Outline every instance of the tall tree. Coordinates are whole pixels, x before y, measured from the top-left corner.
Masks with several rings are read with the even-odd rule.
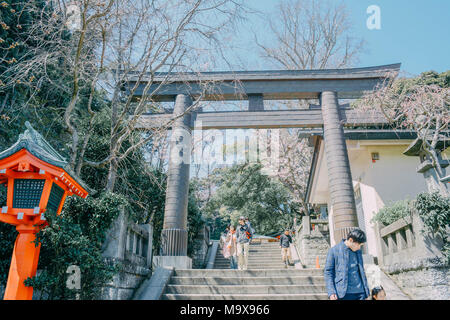
[[[164,138],[170,123],[144,135],[135,131],[134,125],[144,112],[161,108],[152,99],[154,92],[149,92],[155,73],[163,71],[173,73],[189,71],[200,71],[206,62],[211,63],[212,52],[220,51],[220,36],[240,17],[241,1],[227,0],[197,0],[193,1],[175,0],[154,1],[138,0],[110,0],[106,1],[90,0],[83,1],[47,0],[42,6],[31,2],[22,8],[25,13],[46,17],[31,24],[25,35],[33,43],[27,47],[27,54],[30,58],[15,62],[7,71],[11,76],[4,83],[5,88],[11,88],[19,81],[31,78],[36,82],[51,81],[46,71],[49,65],[62,64],[69,82],[59,84],[56,88],[64,92],[70,98],[60,107],[64,114],[64,126],[71,138],[68,148],[71,168],[78,173],[87,165],[98,168],[106,167],[108,171],[105,188],[110,191],[114,190],[119,167],[127,156],[150,141]],[[95,107],[96,90],[105,90],[111,108],[109,150],[107,156],[101,159],[87,158],[86,153],[99,112]],[[141,87],[144,99],[134,99],[134,93]],[[124,86],[132,79],[134,84],[124,91]],[[29,88],[37,90],[31,82]],[[41,70],[40,74],[34,74],[36,70]],[[163,83],[170,82],[169,76]]]
[[[423,73],[415,78],[404,78],[396,79],[396,74],[388,75],[385,82],[353,104],[360,112],[368,116],[372,115],[376,111],[381,112],[392,127],[399,129],[409,129],[415,132],[422,143],[422,147],[432,160],[433,168],[437,174],[439,191],[444,195],[449,195],[443,181],[439,180],[445,176],[445,169],[440,166],[440,157],[437,147],[438,142],[444,140],[447,144],[449,139],[450,109],[450,71],[439,74],[431,71]]]
[[[315,0],[288,0],[279,2],[277,9],[268,19],[268,32],[264,37],[264,41],[257,40],[259,35],[255,35],[255,41],[260,50],[261,56],[278,68],[290,70],[323,69],[328,68],[343,68],[351,66],[358,61],[358,55],[362,51],[364,44],[363,40],[352,37],[352,26],[348,11],[343,1]],[[278,173],[279,180],[291,191],[295,200],[303,207],[305,212],[308,213],[308,207],[304,201],[312,154],[312,150],[300,129],[281,129],[280,134],[280,169]],[[284,104],[283,108],[308,108],[311,101],[300,100],[299,103],[288,102]]]
[[[280,231],[287,227],[291,227],[298,210],[298,206],[294,202],[289,192],[276,178],[272,178],[261,172],[262,164],[246,164],[239,164],[229,168],[216,169],[214,174],[217,185],[217,190],[205,206],[205,211],[210,221],[218,223],[220,227],[223,221],[236,223],[240,215],[248,216],[252,222],[252,225],[259,234],[268,234]]]
[[[275,14],[268,19],[268,25],[270,29],[268,44],[261,43],[256,36],[256,42],[263,56],[280,67],[291,70],[338,68],[347,67],[357,62],[357,57],[363,47],[363,41],[350,36],[352,29],[348,11],[343,1],[317,0],[289,0],[280,1]]]

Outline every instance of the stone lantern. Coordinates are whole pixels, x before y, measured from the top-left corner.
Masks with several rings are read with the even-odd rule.
[[[417,169],[417,173],[422,173],[426,181],[427,187],[429,192],[438,191],[442,193],[444,192],[448,194],[448,185],[446,182],[446,168],[450,164],[449,160],[442,159],[441,154],[448,146],[449,148],[450,140],[445,136],[441,136],[435,147],[438,159],[438,166],[440,166],[441,170],[444,174],[442,178],[438,176],[433,160],[423,147],[423,141],[419,138],[413,141],[403,153],[408,156],[418,156],[420,159],[420,164]]]
[[[53,149],[43,137],[26,122],[27,130],[22,134],[14,145],[0,153],[0,185],[6,192],[6,200],[1,203],[0,221],[6,223],[14,225],[19,234],[16,239],[9,272],[4,298],[6,300],[32,300],[33,288],[24,286],[24,279],[35,276],[39,259],[40,245],[35,246],[36,233],[47,224],[43,213],[48,209],[60,214],[67,196],[77,195],[85,199],[88,195],[88,189],[76,175],[68,168],[66,160]]]

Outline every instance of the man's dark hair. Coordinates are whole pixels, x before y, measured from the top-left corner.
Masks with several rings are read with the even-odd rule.
[[[377,296],[379,292],[384,291],[384,288],[380,285],[381,286],[374,287],[371,292],[371,295],[372,299]]]
[[[361,229],[357,228],[350,231],[347,236],[347,240],[351,238],[353,241],[361,244],[366,242],[366,237],[365,233]]]

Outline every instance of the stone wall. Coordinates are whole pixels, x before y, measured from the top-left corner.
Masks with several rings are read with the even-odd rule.
[[[208,226],[204,226],[201,230],[198,235],[194,241],[193,247],[192,262],[192,267],[195,269],[201,269],[205,268],[207,261],[206,261],[208,250],[210,246],[210,229]]]
[[[441,251],[443,243],[439,237],[432,237],[422,233],[423,227],[423,223],[417,212],[412,212],[411,216],[401,219],[387,226],[377,224],[376,230],[378,257],[379,265],[401,288],[406,293],[413,299],[434,300],[439,299],[450,300],[450,267],[443,262],[444,260]]]
[[[408,269],[401,271],[397,270],[388,272],[389,276],[401,287],[404,292],[415,299],[426,300],[450,300],[450,271],[449,267],[442,266],[440,267],[434,263],[430,263],[429,267],[423,266],[417,267],[413,269]]]
[[[151,225],[139,225],[129,221],[123,210],[110,229],[103,247],[103,255],[108,262],[116,264],[119,270],[111,282],[104,287],[100,299],[107,300],[126,300],[131,299],[135,291],[147,277],[151,276],[152,244],[153,230]]]
[[[329,241],[328,225],[324,221],[316,219],[316,220],[310,218],[310,216],[303,216],[301,227],[296,230],[297,234],[295,240],[302,266],[308,268],[314,268],[316,265],[316,259],[319,258],[319,263],[320,267],[324,267],[326,260],[326,256],[330,248]]]
[[[151,273],[149,268],[132,263],[130,261],[124,260],[111,259],[110,262],[115,264],[119,267],[119,271],[114,277],[112,281],[106,287],[102,288],[101,300],[127,300],[131,299],[134,293],[139,287],[143,281],[149,277]]]

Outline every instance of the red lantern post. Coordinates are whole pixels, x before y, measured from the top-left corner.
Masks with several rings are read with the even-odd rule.
[[[32,300],[33,288],[24,286],[24,281],[29,277],[35,276],[39,259],[40,245],[35,246],[36,233],[47,224],[43,213],[48,209],[60,214],[66,198],[75,194],[85,199],[88,194],[87,187],[83,186],[82,181],[75,176],[67,166],[66,160],[53,149],[43,137],[26,122],[27,130],[22,134],[14,145],[0,153],[0,181],[7,189],[7,198],[6,203],[1,204],[0,221],[16,226],[18,232],[12,257],[4,299],[9,300]]]

